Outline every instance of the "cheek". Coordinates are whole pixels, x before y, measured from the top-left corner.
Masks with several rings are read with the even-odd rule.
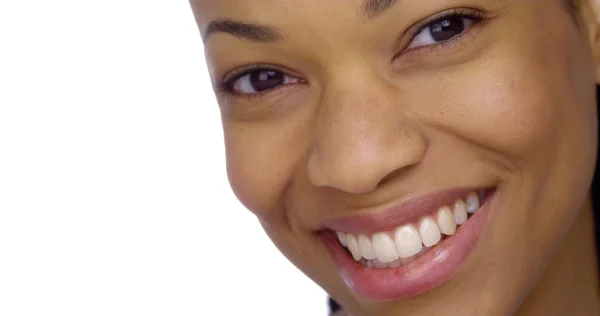
[[[513,262],[503,262],[501,256],[496,260],[508,266],[519,267],[523,277],[518,280],[532,280],[531,276],[556,248],[579,212],[588,192],[594,170],[597,145],[597,117],[592,74],[589,68],[591,61],[572,25],[543,26],[538,29],[555,30],[552,36],[533,34],[501,49],[469,67],[453,87],[453,95],[462,97],[450,100],[456,116],[462,118],[460,124],[445,117],[441,117],[444,127],[480,148],[484,148],[508,168],[503,185],[504,199],[500,208],[507,212],[494,214],[494,223],[488,235],[498,253],[511,253]],[[493,259],[495,254],[490,251],[487,255]],[[502,284],[502,277],[494,280]]]
[[[502,186],[503,197],[501,209],[510,210],[496,215],[489,236],[499,253],[511,253],[516,258],[529,258],[507,264],[527,266],[523,273],[532,272],[529,265],[537,264],[558,245],[561,237],[570,226],[588,193],[594,169],[597,141],[596,105],[594,95],[593,74],[589,67],[591,60],[573,25],[545,26],[541,24],[537,30],[556,30],[551,36],[528,33],[528,37],[496,45],[484,57],[451,70],[447,76],[440,76],[435,86],[446,88],[422,94],[422,99],[412,103],[426,105],[428,123],[456,137],[459,141],[468,143],[474,157],[485,157],[505,167]],[[490,252],[488,257],[503,261]],[[531,277],[524,275],[523,281]]]
[[[266,215],[266,211],[275,207],[277,197],[285,186],[286,168],[280,162],[274,150],[276,148],[271,139],[255,138],[253,132],[243,128],[226,126],[225,136],[227,165],[227,172],[231,186],[235,194],[243,205],[259,217]]]
[[[511,72],[509,68],[505,68],[499,73],[488,73],[470,86],[477,92],[462,92],[468,96],[465,100],[464,116],[467,120],[464,125],[455,127],[461,131],[457,133],[480,145],[498,153],[505,158],[504,162],[513,168],[519,169],[536,161],[539,155],[544,151],[546,155],[555,146],[561,131],[566,129],[572,120],[565,115],[561,101],[552,97],[555,93],[551,88],[540,81],[530,72],[523,74],[517,71]]]
[[[300,120],[295,122],[287,122],[283,121],[268,123],[224,122],[227,165],[227,172],[232,189],[242,204],[256,215],[265,223],[269,223],[276,219],[272,217],[284,215],[280,209],[285,209],[284,205],[286,194],[293,181],[293,174],[297,167],[301,165],[306,146],[306,128]]]
[[[560,92],[553,89],[551,84],[535,74],[538,70],[534,65],[526,65],[533,68],[529,71],[515,66],[515,59],[504,61],[497,59],[493,62],[471,64],[459,76],[455,73],[434,86],[447,88],[432,92],[422,93],[423,99],[410,102],[414,104],[428,104],[420,115],[427,124],[454,136],[458,139],[491,154],[511,170],[516,170],[527,164],[534,163],[543,150],[548,154],[552,147],[556,147],[558,139],[565,130],[573,127],[578,119],[576,113],[570,113],[564,109],[571,106],[563,100]]]
[[[426,92],[427,100],[420,100],[417,104],[431,104],[435,108],[427,111],[434,114],[428,118],[433,123],[465,140],[498,154],[512,167],[519,169],[528,166],[534,169],[549,168],[552,164],[575,168],[579,163],[588,166],[595,156],[596,136],[596,109],[593,82],[593,73],[589,68],[591,59],[575,27],[568,22],[558,18],[540,20],[538,25],[525,27],[531,31],[520,38],[494,44],[485,56],[451,71],[447,76],[440,76],[435,86],[449,87],[438,92]],[[543,25],[549,21],[556,21],[557,26]]]

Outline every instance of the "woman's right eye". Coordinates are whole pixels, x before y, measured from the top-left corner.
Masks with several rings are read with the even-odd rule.
[[[257,69],[248,71],[225,83],[225,87],[228,92],[239,95],[250,95],[268,91],[290,84],[298,83],[300,79],[283,73],[283,72],[271,69]]]

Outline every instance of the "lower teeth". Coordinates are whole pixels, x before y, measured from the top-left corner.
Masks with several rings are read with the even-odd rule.
[[[383,263],[376,259],[372,260],[368,260],[363,258],[360,261],[360,263],[370,268],[380,269],[391,268],[396,268],[409,263],[415,260],[432,248],[423,247],[423,249],[417,254],[411,257],[407,258],[400,258],[391,262],[387,263]]]

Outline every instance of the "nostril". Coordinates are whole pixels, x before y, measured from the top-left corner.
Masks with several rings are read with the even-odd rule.
[[[385,176],[378,184],[377,187],[379,187],[383,186],[394,179],[402,177],[404,177],[413,170],[414,170],[415,166],[416,165],[411,165],[394,171]]]

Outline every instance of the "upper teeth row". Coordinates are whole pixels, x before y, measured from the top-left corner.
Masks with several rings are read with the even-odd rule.
[[[355,260],[359,261],[363,258],[370,260],[376,259],[382,263],[389,263],[400,258],[409,258],[421,252],[423,246],[430,247],[439,243],[441,239],[441,234],[448,235],[454,235],[458,225],[464,224],[468,218],[468,213],[476,213],[480,206],[480,197],[483,198],[483,192],[470,192],[465,200],[459,199],[451,206],[441,206],[436,213],[425,217],[414,223],[401,226],[390,232],[375,233],[370,237],[362,234],[357,236],[349,233],[337,232],[338,239],[343,246],[348,248]]]

